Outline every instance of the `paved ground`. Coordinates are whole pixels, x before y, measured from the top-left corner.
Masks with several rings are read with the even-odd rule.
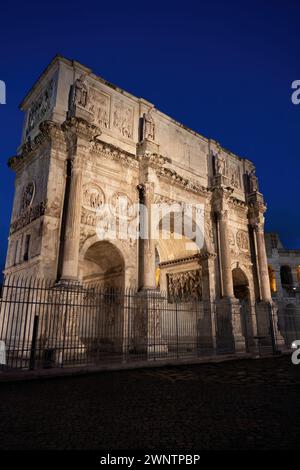
[[[300,366],[292,366],[289,356],[273,359],[236,361],[216,364],[169,367],[161,369],[147,369],[130,371],[104,372],[88,376],[45,379],[26,382],[4,383],[0,384],[0,449],[179,449],[194,450],[215,449],[300,449]]]

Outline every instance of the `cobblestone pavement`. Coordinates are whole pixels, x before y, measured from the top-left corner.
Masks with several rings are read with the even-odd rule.
[[[9,449],[179,449],[201,450],[211,449],[300,449],[300,366],[293,366],[289,357],[235,361],[225,363],[196,365],[114,372],[103,372],[87,376],[46,379],[24,382],[6,383],[0,384],[0,449]]]

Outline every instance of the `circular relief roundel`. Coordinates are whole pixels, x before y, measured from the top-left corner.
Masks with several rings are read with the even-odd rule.
[[[100,187],[96,185],[92,184],[88,184],[84,186],[83,191],[83,206],[87,209],[91,210],[96,211],[102,207],[105,201],[105,198],[104,193]]]
[[[240,250],[247,251],[248,251],[249,247],[249,243],[248,236],[247,232],[241,231],[242,230],[238,231],[236,236],[237,246],[238,246]]]
[[[120,192],[115,192],[112,197],[111,196],[110,203],[111,211],[113,215],[118,217],[119,218],[125,218],[132,219],[134,218],[136,214],[136,210],[135,206],[132,201],[128,196],[127,194]]]

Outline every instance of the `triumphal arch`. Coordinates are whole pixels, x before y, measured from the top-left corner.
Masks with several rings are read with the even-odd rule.
[[[58,285],[70,280],[83,284],[92,283],[121,288],[129,287],[139,292],[162,291],[182,302],[197,298],[211,304],[210,317],[220,311],[227,315],[238,310],[242,301],[251,306],[269,304],[271,299],[264,235],[264,215],[266,208],[253,163],[225,149],[216,141],[202,136],[158,110],[151,102],[136,97],[99,77],[80,63],[57,56],[51,62],[22,102],[21,109],[25,113],[22,141],[17,154],[9,159],[9,165],[16,173],[14,201],[5,274],[54,279]],[[121,218],[132,230],[102,237],[98,230],[108,233],[112,217],[120,225]],[[240,322],[235,320],[232,327],[236,351],[245,347],[245,340]],[[156,216],[158,236],[136,236],[133,227],[150,226]],[[179,234],[180,221],[186,207],[192,208],[188,218],[196,229]],[[163,206],[172,208],[159,217],[150,209]],[[254,314],[249,319],[254,336],[257,326]],[[192,215],[195,207],[201,208],[198,220]],[[199,243],[195,235],[197,230],[203,235]],[[120,207],[124,209],[121,217],[117,217]],[[169,227],[162,223],[168,218]]]

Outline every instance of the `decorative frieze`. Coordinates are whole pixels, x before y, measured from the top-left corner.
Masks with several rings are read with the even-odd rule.
[[[37,151],[46,141],[58,142],[60,147],[61,147],[63,143],[62,138],[63,134],[62,133],[61,126],[57,124],[52,121],[47,120],[40,123],[39,128],[40,131],[34,139],[31,139],[24,143],[21,148],[20,154],[9,158],[8,162],[8,166],[13,169],[15,169],[19,162],[23,161],[26,158]]]
[[[45,200],[34,206],[35,207],[30,206],[27,211],[22,214],[19,218],[12,222],[11,226],[10,227],[10,234],[12,234],[21,229],[32,222],[45,214],[46,207],[47,205],[47,201]]]
[[[84,208],[82,208],[81,211],[81,224],[88,225],[95,227],[96,227],[97,223],[97,222],[99,219],[95,213],[94,211],[90,211]]]

